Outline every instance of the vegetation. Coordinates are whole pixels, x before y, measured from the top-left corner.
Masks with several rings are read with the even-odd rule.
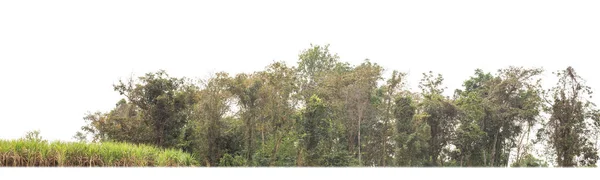
[[[197,165],[195,158],[189,154],[185,153],[180,150],[163,150],[147,145],[137,145],[125,143],[114,143],[108,142],[87,144],[82,142],[55,142],[49,143],[45,141],[19,139],[21,140],[0,140],[0,166],[35,167],[52,167],[56,166],[65,167],[90,167],[123,166],[129,167],[150,166],[192,166]]]
[[[391,77],[384,78],[384,68],[368,59],[357,65],[341,62],[339,56],[329,51],[329,46],[312,45],[308,49],[301,51],[297,66],[289,66],[282,62],[274,62],[261,71],[231,75],[225,72],[219,72],[196,83],[188,79],[171,77],[164,71],[153,72],[115,84],[114,90],[125,97],[111,111],[90,113],[83,119],[88,123],[75,136],[79,143],[47,143],[38,138],[40,132],[27,135],[32,140],[2,141],[2,166],[188,166],[197,164],[203,166],[332,166],[501,167],[542,167],[550,165],[565,167],[594,167],[598,159],[596,139],[600,124],[600,111],[588,100],[591,90],[571,66],[558,73],[559,81],[556,87],[546,91],[541,85],[542,68],[506,67],[494,73],[477,69],[451,97],[447,96],[443,75],[432,72],[424,73],[417,92],[406,89],[406,73],[392,71]],[[534,145],[541,145],[549,150],[541,155],[533,152]],[[178,149],[163,151],[152,147]]]

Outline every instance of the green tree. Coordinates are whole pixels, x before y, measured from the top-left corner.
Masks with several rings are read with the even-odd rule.
[[[113,88],[125,97],[133,104],[139,108],[143,122],[151,126],[153,131],[153,143],[161,147],[174,147],[179,144],[178,140],[182,134],[182,132],[189,119],[189,111],[194,99],[189,97],[193,95],[194,87],[185,83],[184,79],[170,77],[165,71],[161,70],[154,73],[148,73],[144,76],[138,78],[138,82],[131,78],[126,82],[120,81]]]
[[[541,92],[540,79],[536,77],[543,71],[537,68],[527,69],[519,67],[511,67],[499,70],[497,75],[493,76],[489,73],[484,73],[480,70],[476,70],[476,75],[464,82],[465,91],[457,90],[457,103],[464,113],[461,118],[457,132],[457,152],[454,156],[457,161],[464,162],[466,157],[467,166],[507,166],[510,149],[515,148],[520,134],[528,132],[523,131],[536,123],[541,109]]]
[[[81,131],[76,133],[77,138],[79,141],[83,141],[87,139],[87,136],[91,135],[91,141],[94,142],[111,141],[122,142],[126,142],[138,144],[152,144],[153,140],[152,138],[153,132],[151,127],[143,121],[141,114],[141,110],[133,104],[126,101],[125,99],[121,99],[116,105],[114,109],[107,113],[98,112],[92,113],[88,113],[84,118],[86,125],[81,128]]]
[[[194,134],[189,136],[196,136],[186,141],[196,141],[191,148],[196,149],[205,158],[204,162],[206,162],[210,165],[217,165],[222,154],[225,153],[225,148],[222,141],[224,126],[223,118],[230,109],[229,101],[231,96],[228,90],[228,84],[230,80],[227,73],[216,73],[214,77],[209,78],[208,80],[202,81],[202,88],[198,93],[195,108],[195,127]]]
[[[360,165],[362,165],[362,154],[361,149],[364,144],[360,141],[363,137],[361,133],[363,129],[364,125],[371,125],[375,123],[376,119],[376,107],[373,103],[372,99],[377,86],[377,81],[383,78],[381,76],[383,68],[375,63],[371,63],[368,59],[360,65],[354,68],[350,74],[348,74],[350,81],[348,85],[341,90],[345,99],[345,110],[347,114],[344,123],[346,129],[349,142],[348,145],[351,153],[355,153],[354,149],[357,149],[358,160]],[[371,153],[378,153],[376,152],[368,152]]]
[[[288,144],[291,140],[287,137],[294,128],[294,124],[293,117],[298,100],[297,94],[298,88],[297,78],[295,74],[296,70],[292,67],[288,67],[284,62],[275,62],[268,66],[266,70],[259,73],[259,75],[265,83],[261,89],[262,93],[261,92],[263,102],[261,108],[261,134],[263,147],[270,143],[267,155],[265,156],[269,157],[268,165],[274,166],[279,158],[279,151],[282,145]],[[289,158],[288,154],[281,158]]]
[[[322,155],[327,152],[323,147],[323,146],[328,138],[329,133],[328,131],[331,120],[328,117],[328,112],[327,108],[322,100],[317,96],[313,95],[310,99],[304,112],[304,115],[302,119],[304,137],[301,139],[305,147],[307,155],[306,160],[306,165],[311,166],[319,166],[320,164]]]
[[[246,166],[247,164],[247,163],[246,159],[241,156],[235,156],[235,157],[227,153],[223,155],[219,162],[219,166],[226,167],[235,167]]]
[[[432,71],[427,74],[423,73],[424,77],[418,86],[422,89],[423,100],[420,104],[420,107],[425,115],[426,121],[430,129],[430,137],[428,144],[429,149],[428,154],[430,161],[427,165],[436,166],[443,165],[442,153],[446,147],[454,137],[454,128],[458,120],[458,108],[452,102],[442,95],[445,88],[442,88],[443,77],[439,74],[434,78]]]
[[[378,109],[379,109],[378,113],[381,120],[376,127],[380,127],[378,131],[374,131],[373,136],[377,137],[378,144],[371,147],[373,147],[380,151],[379,157],[380,159],[377,164],[381,166],[387,166],[393,164],[394,146],[393,148],[394,134],[394,127],[392,126],[394,117],[394,97],[398,96],[404,84],[406,73],[400,73],[397,71],[393,71],[391,78],[387,80],[385,85],[381,86],[377,91],[376,95],[380,100],[381,102]]]
[[[523,160],[516,162],[511,165],[511,167],[548,167],[548,164],[542,160],[536,158],[532,155],[530,154],[526,154],[523,156]]]
[[[428,142],[431,138],[429,125],[424,120],[424,116],[416,114],[417,107],[410,96],[400,96],[395,99],[394,114],[396,125],[396,139],[395,137],[397,148],[396,156],[397,166],[424,166],[429,160],[427,156],[427,152],[429,148]]]
[[[229,90],[234,96],[237,100],[237,104],[240,110],[240,114],[241,118],[244,123],[245,156],[249,162],[252,162],[252,157],[257,146],[255,143],[256,139],[257,124],[259,120],[260,116],[260,107],[262,106],[262,102],[261,97],[264,96],[260,94],[264,83],[260,78],[253,75],[242,74],[238,74],[229,84]]]
[[[35,130],[27,132],[23,138],[24,140],[40,142],[47,142],[46,139],[45,141],[41,135],[40,130]]]
[[[310,44],[311,47],[302,51],[299,55],[298,67],[300,87],[302,90],[305,101],[308,101],[312,94],[315,94],[315,89],[318,86],[317,79],[334,70],[339,62],[339,55],[330,53],[328,44],[323,46]]]
[[[593,103],[589,102],[586,98],[591,98],[592,89],[584,84],[585,81],[578,75],[572,67],[568,67],[567,69],[556,73],[559,78],[557,86],[550,90],[553,100],[552,106],[548,110],[551,116],[545,126],[538,133],[538,138],[548,141],[556,154],[556,161],[560,167],[587,166],[595,166],[598,159],[596,144],[593,140],[597,134],[598,130],[598,111]]]

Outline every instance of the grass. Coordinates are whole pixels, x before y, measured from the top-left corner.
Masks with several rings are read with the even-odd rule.
[[[150,146],[124,143],[94,143],[72,142],[62,142],[58,141],[49,143],[44,141],[28,140],[19,139],[21,140],[0,140],[0,167],[102,167],[165,167],[188,166],[196,166],[198,163],[191,155],[180,150],[162,149]]]

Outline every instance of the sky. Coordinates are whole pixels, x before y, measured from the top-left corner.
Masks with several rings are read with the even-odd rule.
[[[596,63],[600,58],[600,1],[525,1],[521,0],[487,1],[375,1],[316,1],[312,0],[290,1],[233,1],[229,0],[211,1],[138,1],[116,0],[90,1],[58,1],[0,1],[0,139],[12,139],[22,137],[27,131],[40,130],[44,139],[69,141],[85,122],[83,118],[87,112],[110,111],[121,97],[111,86],[120,79],[163,69],[175,77],[203,78],[214,72],[223,71],[234,73],[259,71],[273,61],[283,61],[294,66],[301,50],[309,48],[311,43],[321,45],[330,44],[330,51],[337,53],[342,61],[357,65],[367,58],[387,68],[386,75],[395,70],[409,73],[409,85],[415,90],[423,72],[432,71],[443,75],[448,95],[479,68],[491,72],[510,66],[543,67],[547,72],[542,78],[547,89],[557,82],[550,73],[572,65],[596,92],[600,87]],[[594,97],[593,102],[600,103],[600,98]]]

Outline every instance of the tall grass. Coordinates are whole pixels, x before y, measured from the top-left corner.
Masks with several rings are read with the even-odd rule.
[[[62,142],[58,141],[49,143],[44,141],[28,140],[19,139],[21,140],[0,140],[0,166],[25,167],[53,167],[57,166],[64,167],[121,167],[186,166],[196,166],[198,163],[190,154],[182,152],[181,150],[163,149],[145,145],[139,145],[123,143],[93,143],[71,142]]]

